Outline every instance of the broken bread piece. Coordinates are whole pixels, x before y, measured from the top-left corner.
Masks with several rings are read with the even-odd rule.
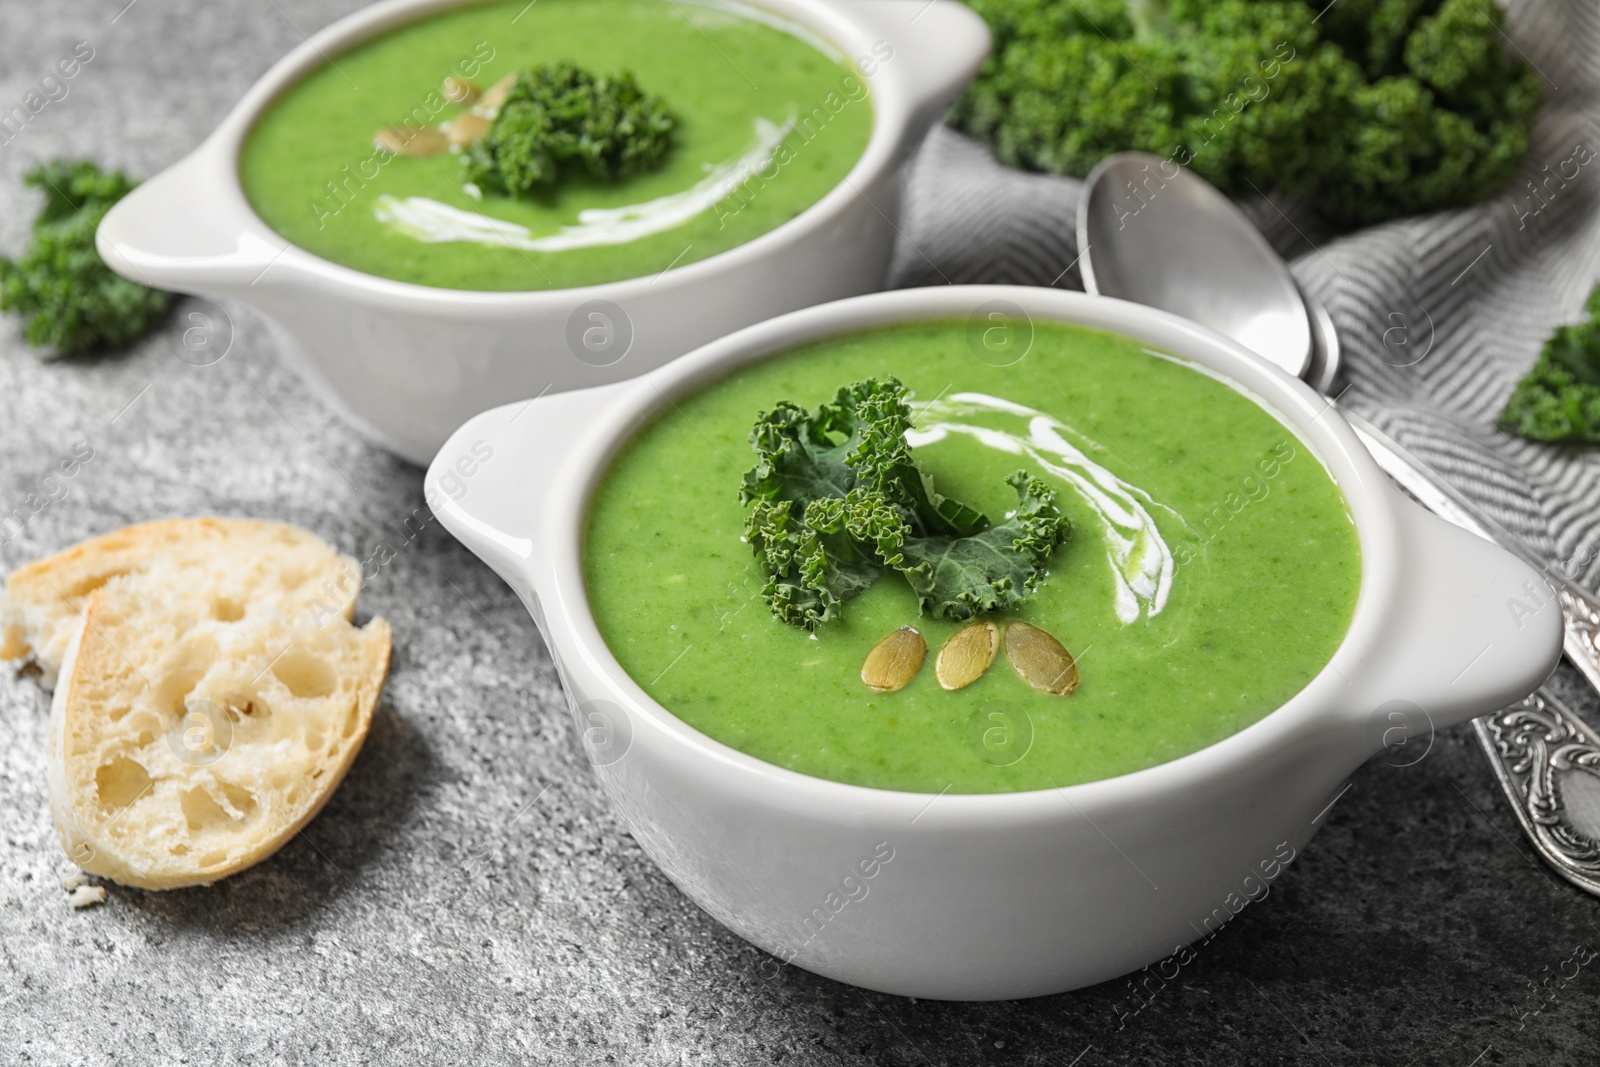
[[[392,641],[388,624],[376,618],[359,629],[338,612],[319,614],[273,601],[282,585],[270,569],[257,573],[257,581],[224,586],[239,598],[237,612],[216,612],[218,589],[208,568],[177,560],[157,560],[141,570],[112,578],[91,594],[79,631],[68,645],[52,706],[49,788],[53,816],[67,856],[82,869],[127,885],[159,890],[213,882],[268,858],[317,814],[344,776],[364,741],[387,671]]]
[[[145,570],[158,560],[178,560],[211,573],[214,615],[224,620],[253,606],[297,610],[318,607],[351,618],[360,584],[360,564],[309,532],[278,522],[231,518],[199,517],[159,520],[130,526],[83,542],[18,569],[8,577],[0,610],[0,659],[17,659],[31,655],[41,670],[43,688],[54,689],[67,644],[77,630],[90,595],[113,577]]]

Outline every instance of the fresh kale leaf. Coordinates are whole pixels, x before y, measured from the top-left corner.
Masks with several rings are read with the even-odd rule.
[[[869,587],[884,573],[884,555],[898,558],[893,546],[905,538],[906,517],[876,490],[884,474],[875,468],[879,454],[896,434],[909,462],[903,434],[910,426],[910,414],[897,381],[884,385],[870,380],[840,389],[833,402],[820,405],[810,412],[785,400],[759,416],[750,437],[758,462],[744,477],[740,501],[756,506],[747,519],[746,537],[769,579],[762,593],[776,618],[811,629],[838,616],[838,605]],[[858,468],[864,468],[867,478],[858,486]]]
[[[741,496],[745,504],[756,499],[790,499],[804,504],[820,497],[843,496],[858,484],[880,494],[888,502],[904,509],[917,534],[968,534],[984,528],[988,521],[978,510],[938,494],[912,457],[905,436],[913,422],[902,384],[891,378],[881,381],[872,378],[839,389],[834,400],[810,412],[786,401],[760,415],[750,438],[758,463],[745,477]]]
[[[1018,493],[1019,507],[1009,520],[965,537],[908,538],[903,545],[904,563],[898,567],[918,595],[921,609],[935,617],[965,619],[980,614],[1012,608],[1033,591],[1053,551],[1064,538],[1068,522],[1057,509],[1053,491],[1036,478],[1018,470],[1006,480]]]
[[[56,355],[67,356],[126,345],[144,335],[165,316],[173,300],[172,294],[139,285],[114,273],[99,256],[95,243],[96,228],[110,208],[138,184],[119,171],[104,171],[91,161],[58,160],[30,170],[23,181],[45,193],[46,203],[33,225],[32,242],[18,260],[0,256],[0,310],[17,312],[25,318],[24,335],[30,344],[54,349]]]
[[[1052,551],[1064,540],[1069,527],[1048,487],[1019,471],[1008,480],[1019,493],[1019,509],[1006,521],[993,527],[979,510],[938,493],[905,440],[912,416],[903,385],[891,378],[865,380],[840,389],[833,400],[810,411],[785,401],[760,415],[750,437],[758,462],[744,477],[740,501],[753,505],[744,533],[768,579],[762,594],[778,620],[812,629],[839,616],[840,604],[870,587],[887,569],[902,572],[918,594],[922,609],[940,617],[962,618],[1014,606],[1033,589]]]
[[[1522,164],[1541,99],[1541,75],[1506,43],[1504,10],[1493,0],[1078,0],[968,0],[994,31],[994,48],[979,77],[953,109],[952,123],[989,143],[1003,163],[1083,177],[1105,156],[1126,149],[1155,153],[1188,167],[1234,196],[1274,190],[1309,199],[1334,226],[1350,227],[1482,201],[1504,187]]]
[[[1514,389],[1497,423],[1502,430],[1537,440],[1556,442],[1600,443],[1600,287],[1596,288],[1587,302],[1588,320],[1581,323],[1558,327],[1544,345],[1538,360]]]
[[[812,414],[785,400],[769,411],[760,414],[749,439],[758,459],[755,467],[744,475],[741,502],[789,500],[803,507],[814,499],[843,496],[854,485],[855,475],[843,460],[849,449],[852,425],[842,405],[822,404]]]
[[[490,128],[463,156],[468,179],[483,191],[507,195],[523,195],[552,188],[564,174],[579,170],[603,181],[613,181],[652,169],[669,150],[676,121],[660,97],[643,92],[631,72],[599,76],[568,62],[557,62],[519,71]]]
[[[105,171],[92,161],[57,159],[37,167],[25,174],[25,183],[38,189],[46,196],[46,204],[35,221],[36,226],[54,223],[75,216],[79,210],[96,210],[109,207],[131,192],[139,184],[120,171]]]
[[[762,594],[777,619],[809,630],[839,616],[839,604],[870,587],[884,573],[884,564],[875,550],[902,538],[900,516],[874,496],[855,491],[843,497],[820,497],[804,505],[786,499],[774,503],[758,502],[747,522],[746,537],[768,577]]]

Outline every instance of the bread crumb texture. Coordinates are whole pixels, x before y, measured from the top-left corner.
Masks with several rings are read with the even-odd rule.
[[[81,910],[104,902],[107,895],[105,888],[97,885],[80,885],[72,890],[68,897],[68,904],[75,910]]]
[[[213,613],[222,620],[253,608],[337,612],[350,619],[360,587],[360,565],[311,533],[286,524],[258,520],[200,517],[161,520],[130,526],[80,543],[52,556],[21,567],[8,577],[0,610],[0,659],[31,658],[40,668],[45,689],[53,689],[68,644],[79,625],[90,596],[112,578],[141,571],[160,561],[183,560],[210,589]]]
[[[348,621],[358,588],[345,595],[337,579],[360,570],[309,534],[271,523],[253,531],[221,531],[202,525],[196,541],[170,540],[161,553],[115,574],[109,566],[84,567],[81,579],[96,582],[61,654],[61,676],[52,707],[50,794],[56,825],[68,857],[83,870],[135,887],[159,889],[209,883],[265,859],[295,835],[329,799],[362,745],[386,674],[391,644],[389,625],[377,619],[358,629]]]

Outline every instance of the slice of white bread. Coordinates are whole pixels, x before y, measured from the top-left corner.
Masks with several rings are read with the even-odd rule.
[[[69,642],[52,708],[49,784],[52,812],[67,855],[84,870],[130,886],[161,890],[212,882],[264,860],[292,838],[319,811],[344,776],[364,741],[387,670],[392,642],[388,625],[378,618],[357,629],[339,611],[313,612],[285,597],[281,571],[241,553],[226,572],[213,570],[217,560],[172,557],[108,580],[92,593],[77,633]],[[309,553],[303,582],[328,561]],[[216,611],[219,598],[227,598],[240,610]]]
[[[350,619],[360,584],[360,565],[311,533],[285,524],[260,520],[202,517],[150,521],[99,536],[18,569],[7,578],[0,614],[0,659],[17,659],[31,654],[41,671],[41,683],[47,690],[54,688],[68,642],[76,632],[90,595],[114,576],[145,570],[157,560],[181,558],[212,570],[215,613],[222,619],[253,605],[276,608],[333,610]],[[272,583],[261,581],[268,571],[276,577]]]

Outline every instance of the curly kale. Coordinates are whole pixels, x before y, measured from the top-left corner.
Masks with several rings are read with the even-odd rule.
[[[1523,158],[1541,95],[1538,74],[1502,44],[1503,14],[1492,0],[1218,0],[970,0],[995,31],[994,55],[951,116],[955,125],[989,141],[1002,161],[1029,169],[1083,175],[1111,152],[1134,149],[1169,157],[1235,195],[1275,191],[1310,198],[1332,224],[1348,226],[1477,202],[1506,185]]]
[[[903,562],[896,566],[919,596],[921,608],[937,617],[967,618],[1013,607],[1035,587],[1052,552],[1064,539],[1069,525],[1056,507],[1054,492],[1024,471],[1017,471],[1006,479],[1018,494],[1018,508],[1008,520],[965,537],[908,537],[903,544]]]
[[[841,388],[832,401],[809,411],[786,401],[760,415],[750,437],[758,462],[744,477],[740,501],[755,505],[747,518],[746,537],[768,578],[762,594],[778,620],[810,629],[839,616],[840,604],[868,588],[890,569],[901,573],[918,595],[921,609],[937,617],[963,618],[1013,607],[1035,587],[1052,552],[1064,541],[1070,528],[1050,489],[1021,470],[1008,479],[1020,498],[1016,512],[996,526],[976,509],[938,493],[905,442],[912,418],[904,387],[893,379],[870,379]]]
[[[0,310],[19,312],[25,319],[24,334],[30,344],[54,349],[56,355],[67,356],[129,344],[157,325],[170,309],[173,295],[134,283],[110,271],[94,246],[96,229],[109,208],[138,185],[120,171],[104,171],[88,160],[58,160],[28,171],[24,182],[45,192],[46,204],[34,223],[32,241],[19,260],[0,256]]]
[[[821,622],[837,617],[838,604],[864,591],[879,579],[886,568],[874,552],[877,542],[869,532],[882,531],[888,540],[903,539],[898,512],[878,512],[880,502],[857,493],[851,497],[821,497],[802,507],[791,500],[758,501],[747,520],[746,537],[770,577],[762,592],[776,618],[811,629]],[[858,539],[856,531],[868,534]]]
[[[463,156],[468,179],[485,192],[519,196],[552,188],[564,174],[581,171],[603,181],[613,181],[647,171],[657,165],[669,150],[676,121],[660,97],[644,93],[630,72],[598,76],[565,61],[519,71],[489,130]]]
[[[1544,345],[1536,364],[1514,389],[1497,423],[1502,430],[1540,441],[1600,443],[1600,287],[1596,288],[1587,301],[1588,320],[1577,324],[1558,327]]]
[[[1542,97],[1539,73],[1503,45],[1504,14],[1494,0],[1341,0],[1323,19],[1325,37],[1338,46],[1358,73],[1347,77],[1330,101],[1329,128],[1340,135],[1328,148],[1330,170],[1321,179],[1315,193],[1321,212],[1337,222],[1361,224],[1479,202],[1503,188],[1527,155],[1530,129]]]

